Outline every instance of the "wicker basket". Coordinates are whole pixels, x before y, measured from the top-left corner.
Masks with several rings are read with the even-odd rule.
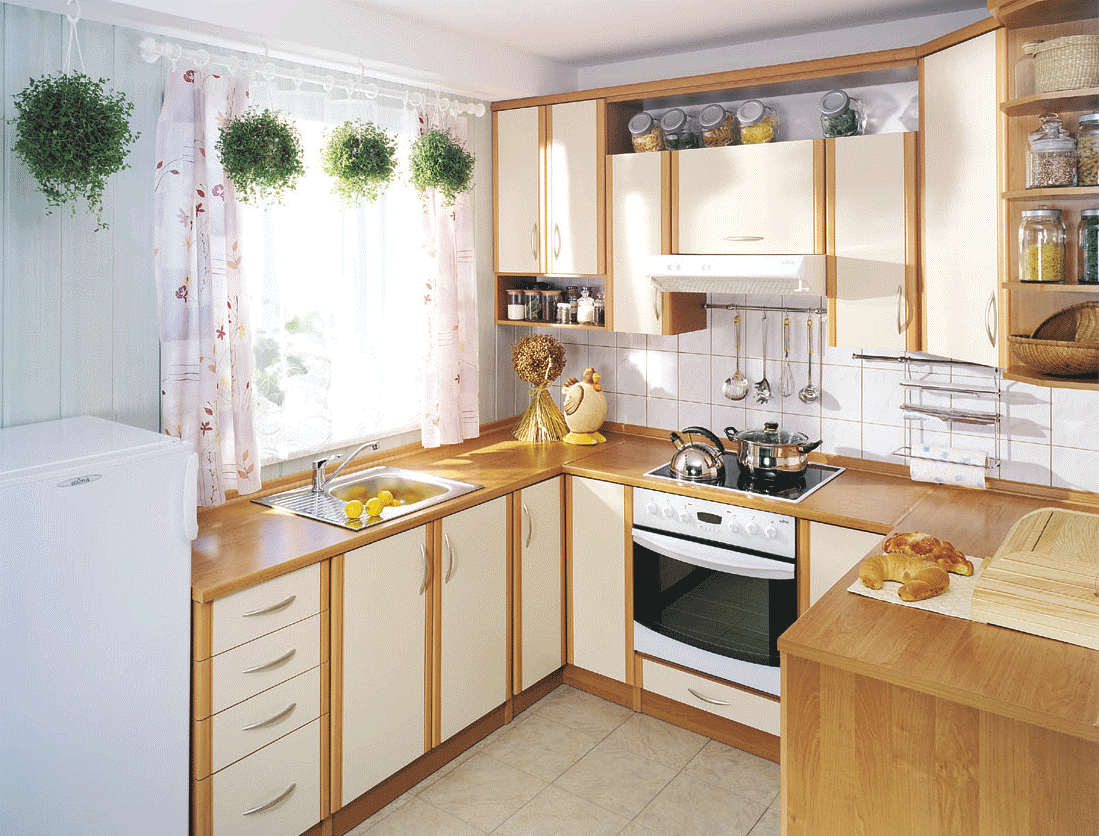
[[[1066,377],[1099,376],[1099,343],[1081,343],[1062,341],[1037,339],[1014,335],[1010,335],[1008,339],[1012,352],[1017,359],[1026,365],[1046,374]]]
[[[1032,48],[1035,59],[1035,92],[1041,93],[1099,86],[1099,35],[1073,35],[1035,44]]]
[[[1033,333],[1034,339],[1093,344],[1099,343],[1099,302],[1089,301],[1064,308],[1043,321]]]

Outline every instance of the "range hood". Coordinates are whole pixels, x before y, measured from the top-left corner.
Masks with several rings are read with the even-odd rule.
[[[821,296],[826,294],[826,257],[822,255],[713,254],[709,255],[646,255],[643,265],[644,273],[651,278],[653,287],[661,291],[771,295],[803,294]]]

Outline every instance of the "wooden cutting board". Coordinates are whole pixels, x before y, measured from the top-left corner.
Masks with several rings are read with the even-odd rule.
[[[1030,513],[1017,522],[986,567],[975,588],[972,607],[972,619],[1099,650],[1099,515],[1046,507]]]

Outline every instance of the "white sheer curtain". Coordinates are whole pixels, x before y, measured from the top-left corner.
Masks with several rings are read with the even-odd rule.
[[[243,272],[239,212],[233,189],[227,186],[214,147],[223,122],[247,109],[247,82],[189,71],[169,74],[164,103],[158,120],[154,210],[155,220],[155,264],[161,331],[161,424],[164,432],[191,442],[200,458],[199,500],[202,505],[222,504],[229,489],[248,494],[260,489],[260,469],[254,427],[252,334]]]
[[[430,194],[423,211],[424,251],[427,257],[424,291],[427,313],[427,350],[421,430],[424,448],[457,443],[479,435],[477,303],[476,271],[470,192],[459,195],[453,207],[442,207],[440,195]],[[467,118],[430,115],[421,113],[416,130],[421,133],[432,127],[448,130],[464,147],[468,147]]]

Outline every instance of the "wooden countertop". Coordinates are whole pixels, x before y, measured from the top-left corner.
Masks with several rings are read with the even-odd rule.
[[[779,651],[1088,740],[1099,742],[1099,652],[1003,628],[918,610],[849,593],[846,589],[858,578],[856,566],[779,638]],[[981,558],[992,555],[1017,519],[1038,508],[1056,506],[1096,513],[1096,507],[997,493],[939,487],[896,523],[897,530],[929,532],[950,541],[964,553]]]

